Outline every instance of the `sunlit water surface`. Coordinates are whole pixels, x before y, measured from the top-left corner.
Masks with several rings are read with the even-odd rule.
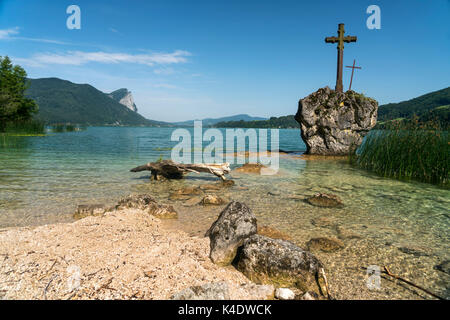
[[[332,160],[304,160],[295,154],[280,157],[280,172],[273,176],[264,176],[232,173],[231,178],[237,183],[234,187],[217,192],[221,197],[245,202],[257,216],[259,225],[269,225],[289,234],[298,245],[302,246],[313,237],[337,237],[337,226],[355,234],[358,238],[344,240],[345,248],[334,253],[316,252],[326,267],[332,293],[337,298],[406,298],[415,299],[432,297],[399,282],[382,279],[380,290],[369,290],[366,285],[367,276],[364,268],[370,265],[389,266],[392,271],[442,296],[450,298],[450,275],[436,269],[435,265],[449,260],[449,223],[450,191],[426,184],[386,179],[352,167],[346,161]],[[78,204],[114,204],[121,197],[131,193],[149,193],[163,203],[173,204],[179,213],[179,220],[163,222],[170,228],[182,229],[193,235],[202,236],[220,212],[222,207],[183,206],[183,201],[171,201],[167,199],[171,192],[182,187],[217,182],[217,177],[205,174],[190,174],[185,180],[166,182],[150,182],[148,173],[130,173],[129,169],[147,162],[170,157],[170,150],[177,142],[171,142],[172,128],[135,128],[101,127],[79,132],[51,134],[41,137],[0,137],[0,227],[32,225],[71,221],[73,212]],[[346,205],[340,209],[318,208],[303,202],[304,198],[318,192],[331,193],[340,197]],[[298,130],[280,130],[280,149],[304,151],[305,147]],[[321,225],[312,222],[319,217],[328,217],[329,224]]]

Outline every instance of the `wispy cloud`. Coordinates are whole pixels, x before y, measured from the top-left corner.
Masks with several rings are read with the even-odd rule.
[[[20,32],[19,33],[20,28],[18,27],[13,27],[15,28],[4,29],[0,29],[0,40],[14,40],[31,41],[35,42],[48,43],[64,45],[67,45],[71,43],[69,43],[56,40],[41,38],[34,38],[26,37],[14,36],[19,34]]]
[[[128,63],[145,65],[149,66],[185,63],[187,62],[187,57],[191,55],[188,51],[181,50],[177,50],[171,53],[132,54],[122,53],[111,53],[99,51],[97,52],[70,51],[62,54],[50,53],[39,53],[34,55],[30,58],[15,58],[16,61],[33,66],[60,65],[75,65],[77,66],[89,63],[116,64],[121,63]]]
[[[19,32],[19,28],[17,27],[13,28],[5,29],[0,29],[0,39],[10,39],[12,34],[13,35],[20,33]]]

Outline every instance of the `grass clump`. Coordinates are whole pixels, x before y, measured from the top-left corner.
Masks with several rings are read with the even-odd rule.
[[[401,179],[411,179],[443,186],[449,188],[450,147],[448,131],[443,131],[436,122],[421,123],[415,119],[409,122],[397,121],[389,123],[385,130],[375,130],[370,132],[354,155],[351,156],[351,162],[361,168],[369,170],[383,176]]]

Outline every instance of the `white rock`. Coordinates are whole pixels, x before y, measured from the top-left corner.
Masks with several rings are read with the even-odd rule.
[[[302,296],[302,300],[315,300],[315,298],[311,296],[312,295],[308,292],[307,292]]]
[[[275,293],[275,297],[278,299],[283,300],[293,300],[295,297],[295,293],[291,290],[287,288],[278,288]]]

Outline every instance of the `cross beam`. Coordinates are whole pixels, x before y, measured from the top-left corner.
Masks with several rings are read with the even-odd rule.
[[[353,77],[354,73],[354,70],[357,69],[362,69],[361,67],[355,66],[356,60],[354,60],[353,65],[354,66],[345,66],[348,68],[352,68],[351,80],[350,83],[349,90],[351,90]]]
[[[338,43],[337,47],[338,51],[337,64],[337,70],[336,85],[335,90],[339,92],[343,92],[342,73],[343,75],[343,60],[344,42],[346,43],[357,42],[357,36],[344,36],[345,32],[343,23],[340,23],[338,29],[338,37],[326,37],[325,40],[326,43]]]

